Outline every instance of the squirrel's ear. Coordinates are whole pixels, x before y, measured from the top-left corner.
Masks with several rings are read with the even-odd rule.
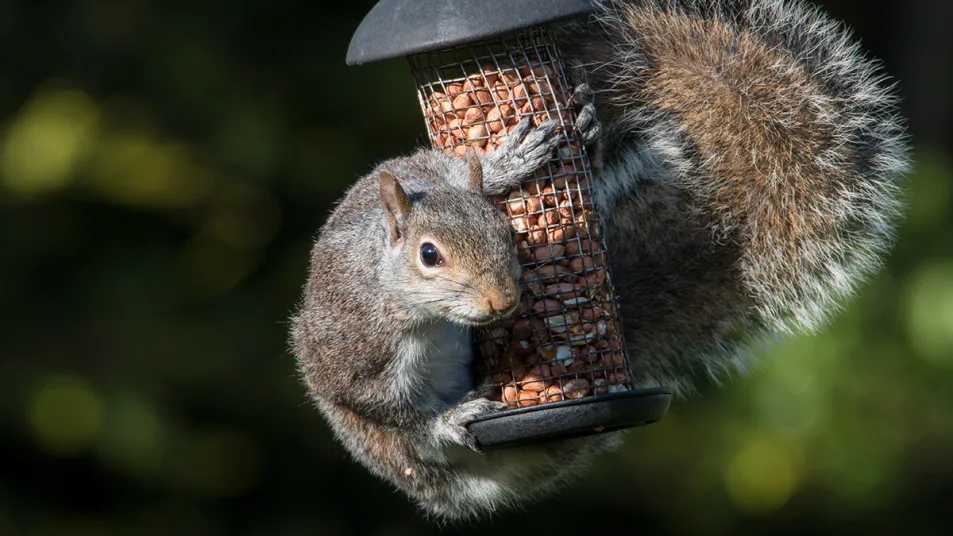
[[[470,190],[482,195],[484,191],[483,176],[483,170],[482,165],[475,151],[468,151],[468,169],[469,173],[468,180],[468,186]]]
[[[402,237],[402,229],[404,221],[411,208],[410,201],[406,193],[392,173],[383,169],[378,175],[381,201],[392,244],[398,242]]]

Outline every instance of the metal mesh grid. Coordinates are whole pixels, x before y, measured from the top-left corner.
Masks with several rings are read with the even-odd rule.
[[[632,387],[624,341],[596,208],[591,203],[591,172],[586,151],[574,136],[575,114],[569,106],[570,86],[550,30],[539,27],[500,39],[410,57],[423,113],[433,147],[463,157],[470,148],[480,154],[494,151],[504,142],[508,133],[526,116],[536,124],[549,119],[559,120],[561,138],[556,156],[518,189],[494,199],[510,217],[524,271],[522,300],[513,317],[476,333],[478,378],[497,387],[496,397],[515,408],[628,390]]]

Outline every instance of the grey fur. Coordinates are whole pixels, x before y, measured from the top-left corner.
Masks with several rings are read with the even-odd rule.
[[[908,168],[908,147],[893,91],[843,28],[799,0],[608,0],[590,20],[569,24],[563,33],[564,53],[578,87],[573,100],[579,111],[579,135],[591,145],[596,173],[593,196],[603,216],[613,278],[620,301],[635,378],[643,385],[671,385],[684,395],[693,391],[697,379],[718,380],[750,366],[751,346],[771,336],[817,329],[874,272],[891,243],[900,212],[899,181]],[[490,319],[473,313],[473,303],[509,303],[519,274],[511,235],[499,211],[470,188],[467,161],[426,150],[385,163],[349,191],[321,230],[313,252],[309,281],[292,329],[293,349],[312,396],[345,448],[368,469],[412,497],[427,514],[441,521],[489,515],[498,509],[527,503],[582,471],[588,458],[620,444],[619,433],[491,453],[479,454],[462,424],[500,406],[482,399],[469,374],[470,350],[467,326]],[[553,148],[553,130],[523,125],[500,150],[482,158],[485,194],[502,193],[547,161]],[[399,244],[391,244],[376,177],[385,168],[397,178],[412,203]],[[425,278],[416,263],[416,247],[425,235],[440,243],[458,268],[451,279]]]
[[[428,514],[445,519],[467,517],[513,504],[527,492],[525,481],[557,482],[566,471],[615,443],[578,440],[566,445],[481,454],[463,424],[484,413],[499,410],[503,404],[491,402],[472,389],[470,327],[508,315],[516,305],[520,272],[509,222],[483,195],[510,190],[551,156],[555,131],[550,124],[533,129],[527,122],[498,151],[482,159],[483,185],[473,186],[474,169],[464,160],[428,150],[384,163],[350,189],[321,230],[313,250],[308,283],[298,311],[293,320],[292,343],[301,373],[315,402],[340,441],[356,460],[415,499]],[[418,247],[422,241],[437,243],[448,263],[447,272],[428,278],[418,265]],[[510,304],[501,314],[476,315],[483,298]],[[405,215],[399,206],[408,198],[411,207]],[[392,194],[392,175],[402,190]],[[391,218],[382,204],[382,196],[389,200]],[[400,227],[392,234],[392,220]]]

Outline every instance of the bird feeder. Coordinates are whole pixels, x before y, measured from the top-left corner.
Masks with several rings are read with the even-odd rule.
[[[472,2],[433,0],[383,0],[372,8],[352,38],[346,60],[352,65],[405,56],[409,59],[432,147],[463,158],[471,150],[483,155],[497,150],[520,121],[528,117],[535,125],[548,120],[558,121],[559,145],[551,161],[514,191],[492,198],[510,218],[524,274],[520,306],[510,318],[475,332],[477,382],[494,386],[494,398],[508,404],[510,409],[474,420],[467,426],[484,449],[549,439],[587,435],[652,423],[663,417],[670,403],[670,389],[635,389],[598,213],[591,196],[592,173],[586,150],[576,134],[571,85],[552,30],[552,23],[592,12],[591,0],[499,0]]]

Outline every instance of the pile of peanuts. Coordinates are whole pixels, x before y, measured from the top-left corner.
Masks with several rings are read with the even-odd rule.
[[[557,158],[526,181],[517,190],[492,198],[507,212],[516,235],[519,257],[523,267],[523,296],[515,313],[509,318],[476,334],[480,356],[478,367],[484,382],[498,386],[497,398],[516,408],[629,390],[628,364],[624,353],[602,241],[598,233],[589,192],[588,164],[577,142],[563,131]],[[435,148],[464,157],[471,148],[479,154],[491,152],[502,145],[508,133],[524,118],[530,117],[536,125],[548,119],[559,119],[561,125],[570,125],[570,111],[565,107],[567,93],[554,65],[529,62],[521,64],[482,64],[478,73],[451,83],[422,88],[425,116]]]
[[[516,234],[518,251],[523,267],[523,297],[513,317],[477,334],[484,382],[501,386],[501,401],[521,407],[628,390],[629,382],[627,362],[622,347],[612,291],[607,281],[605,255],[593,221],[591,206],[576,179],[558,175],[551,180],[528,182],[520,191],[512,192],[502,200]]]
[[[547,111],[552,115],[564,113],[565,97],[552,91],[549,80],[559,83],[554,78],[554,69],[548,65],[524,63],[520,65],[497,64],[484,64],[480,74],[474,74],[461,81],[446,84],[440,89],[445,89],[446,93],[434,90],[427,97],[426,117],[435,145],[462,157],[471,148],[479,154],[491,152],[500,146],[521,117],[532,116],[537,123],[546,119]]]

